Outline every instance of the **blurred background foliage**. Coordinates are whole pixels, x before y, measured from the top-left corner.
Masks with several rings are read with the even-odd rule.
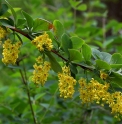
[[[60,20],[69,34],[73,36],[77,35],[86,41],[92,47],[98,48],[101,51],[105,51],[111,53],[117,52],[122,53],[122,48],[121,44],[122,40],[122,0],[35,0],[7,0],[11,5],[16,8],[21,8],[28,13],[34,18],[43,18],[51,22],[55,20]],[[119,122],[112,116],[108,106],[102,107],[95,104],[91,106],[82,105],[77,90],[73,98],[74,99],[65,99],[59,98],[57,74],[50,70],[50,76],[44,87],[37,87],[29,80],[28,84],[30,88],[31,94],[31,98],[36,116],[39,123],[44,124],[121,124],[122,121]],[[33,124],[33,120],[31,114],[27,96],[26,94],[26,90],[23,85],[20,76],[19,70],[16,68],[6,67],[0,60],[0,120],[0,124]],[[21,50],[21,55],[25,54],[29,57],[24,60],[28,78],[32,73],[35,60],[39,53],[31,44],[29,40],[23,37],[24,44]],[[18,18],[23,18],[23,17],[19,10],[18,14]],[[80,76],[79,74],[78,77],[82,77],[82,71]],[[2,52],[2,49],[0,45],[0,52]],[[78,89],[78,86],[75,87]],[[2,58],[1,54],[0,58]]]

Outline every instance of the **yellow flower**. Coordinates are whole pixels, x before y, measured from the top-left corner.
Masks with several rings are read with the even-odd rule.
[[[43,61],[43,60],[42,56],[40,56],[36,59],[37,63],[42,63]]]
[[[106,80],[108,76],[108,74],[104,73],[106,72],[100,71],[100,78]]]
[[[115,92],[111,94],[111,99],[108,100],[109,106],[112,110],[112,112],[111,113],[115,115],[117,117],[121,116],[122,114],[122,93],[118,91]]]
[[[37,63],[35,63],[33,67],[34,67],[33,76],[32,77],[32,81],[36,84],[41,84],[43,86],[47,80],[48,74],[49,71],[51,67],[49,62],[45,61],[45,63],[40,55],[36,60],[37,62]],[[37,64],[38,62],[38,65]]]
[[[86,83],[86,80],[82,78],[78,81],[80,85],[79,91],[80,93],[80,98],[82,101],[82,103],[91,103],[95,102],[99,104],[100,102],[104,100],[105,102],[106,100],[106,96],[105,98],[109,85],[107,83],[103,84],[100,83],[96,80],[93,79],[93,77],[89,83]]]
[[[45,32],[44,34],[39,36],[35,38],[32,42],[40,51],[42,51],[46,50],[51,51],[52,47],[53,49],[52,41],[49,37],[49,35]]]
[[[14,44],[12,44],[10,39],[9,39],[5,41],[3,45],[3,51],[2,56],[3,54],[2,62],[5,64],[13,64],[14,65],[15,64],[18,57],[19,49],[21,45],[21,42],[17,42]]]
[[[121,117],[122,113],[122,92],[117,91],[117,92],[112,93],[108,92],[109,85],[110,84],[105,82],[104,84],[99,83],[97,80],[95,80],[92,78],[90,82],[87,83],[85,79],[82,78],[78,81],[80,85],[79,91],[80,93],[80,99],[81,99],[83,104],[87,103],[85,104],[87,104],[95,102],[95,103],[100,104],[102,105],[100,106],[104,106],[104,104],[108,104],[108,105],[111,109],[111,113],[114,114],[115,117],[119,119]]]
[[[7,36],[7,31],[2,27],[0,25],[0,40],[4,38],[5,38],[6,34]]]
[[[68,98],[72,98],[73,95],[75,91],[74,88],[75,83],[76,85],[76,80],[72,77],[70,72],[70,68],[66,66],[65,65],[62,69],[63,73],[59,73],[58,75],[59,81],[59,85],[60,97]]]

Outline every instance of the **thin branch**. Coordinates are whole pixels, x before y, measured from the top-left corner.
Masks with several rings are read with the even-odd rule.
[[[53,50],[50,51],[52,52],[61,58],[65,61],[67,62],[69,60],[60,55],[57,51]],[[86,67],[82,65],[77,63],[72,63],[86,70],[93,71],[93,69],[89,68]]]
[[[51,52],[52,52],[58,56],[62,59],[67,62],[68,60],[62,56],[56,51],[55,50],[51,50]]]
[[[25,32],[14,27],[7,27],[10,28],[12,30],[21,34],[27,38],[31,40],[32,40],[32,39],[29,34]]]
[[[21,75],[23,84],[26,86],[27,95],[28,97],[29,103],[31,110],[31,111],[33,118],[34,124],[37,124],[37,122],[34,112],[31,100],[30,92],[28,86],[27,82],[26,77],[25,78],[21,69],[19,70]],[[19,63],[16,64],[19,66]]]
[[[23,35],[27,38],[31,40],[33,40],[31,36],[30,38],[30,34],[29,36],[26,32],[22,32],[24,31],[18,29],[14,27],[7,27],[10,28],[12,30],[17,32]],[[57,55],[57,56],[61,58],[65,61],[67,62],[69,60],[65,58],[56,51],[55,50],[51,50],[51,52],[52,52]],[[86,70],[93,71],[93,69],[89,68],[77,63],[72,63]]]
[[[24,59],[30,56],[28,55],[30,54],[24,54],[22,57],[17,59],[17,63],[19,63]]]

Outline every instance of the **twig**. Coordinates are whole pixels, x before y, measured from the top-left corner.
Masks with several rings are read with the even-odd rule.
[[[28,96],[29,104],[31,109],[32,117],[33,115],[34,124],[37,124],[37,122],[34,112],[32,105],[32,104],[30,96],[31,98],[30,93],[27,83],[26,76],[26,74],[24,78],[24,76],[21,69],[19,70],[21,75],[23,84],[26,86],[27,96]],[[16,64],[19,66],[19,63]],[[25,69],[23,70],[25,71]],[[26,72],[24,72],[24,73],[25,73]]]
[[[33,40],[32,37],[29,37],[31,36],[21,30],[18,29],[14,27],[7,27],[10,28],[12,30],[17,32],[23,35],[27,38],[31,40]],[[61,58],[65,61],[67,62],[68,60],[61,55],[56,51],[55,50],[51,50],[51,52],[52,52]],[[93,71],[93,69],[89,68],[77,63],[72,63],[74,64],[81,67],[82,68],[86,70]]]
[[[32,40],[32,39],[29,34],[25,32],[14,27],[7,27],[10,28],[12,30],[21,34],[27,38],[31,40]]]
[[[52,52],[61,58],[65,61],[67,62],[69,60],[60,55],[57,51],[53,50],[50,51]],[[77,63],[72,63],[86,70],[93,71],[93,69],[89,68],[86,67],[82,65]]]

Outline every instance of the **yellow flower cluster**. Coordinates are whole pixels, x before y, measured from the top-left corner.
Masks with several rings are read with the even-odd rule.
[[[7,32],[4,28],[0,26],[0,41],[2,38],[6,38],[5,37],[7,33]]]
[[[122,93],[118,91],[117,92],[110,94],[110,96],[107,102],[109,105],[109,106],[112,110],[112,112],[110,113],[115,114],[115,117],[118,118],[122,115]]]
[[[44,34],[39,36],[35,38],[32,42],[40,51],[44,51],[45,49],[49,51],[51,51],[52,47],[53,49],[52,41],[49,37],[49,35],[45,32]]]
[[[10,39],[8,39],[4,42],[3,47],[3,51],[2,56],[3,54],[2,62],[5,64],[13,64],[14,65],[15,64],[18,57],[19,49],[21,46],[21,42],[17,42],[14,44],[13,45]]]
[[[91,103],[95,101],[98,103],[100,103],[101,100],[106,97],[107,91],[109,87],[109,84],[105,83],[106,84],[102,84],[97,81],[93,79],[89,82],[91,83],[86,83],[86,80],[82,78],[79,80],[80,87],[79,92],[80,90],[80,99],[82,99],[82,103]]]
[[[117,92],[113,93],[108,92],[109,84],[109,83],[102,84],[97,81],[93,79],[88,83],[86,83],[86,80],[82,78],[78,81],[80,85],[79,91],[80,93],[80,99],[81,99],[83,104],[87,103],[85,104],[87,104],[95,102],[98,104],[102,104],[100,105],[104,106],[104,104],[108,104],[112,111],[111,113],[115,115],[115,117],[120,117],[118,116],[122,114],[122,94],[121,92]]]
[[[106,72],[100,71],[100,78],[106,80],[108,76],[108,74],[104,73]]]
[[[74,88],[75,83],[76,85],[76,80],[72,77],[70,72],[70,68],[66,66],[65,65],[62,69],[63,73],[59,73],[58,75],[59,81],[59,85],[60,97],[68,98],[72,98],[73,95],[75,91]]]
[[[44,62],[42,57],[40,56],[36,59],[37,63],[35,63],[33,67],[34,67],[35,70],[33,72],[32,81],[36,84],[41,84],[43,86],[47,80],[48,74],[49,71],[51,67],[49,62],[46,61]]]

